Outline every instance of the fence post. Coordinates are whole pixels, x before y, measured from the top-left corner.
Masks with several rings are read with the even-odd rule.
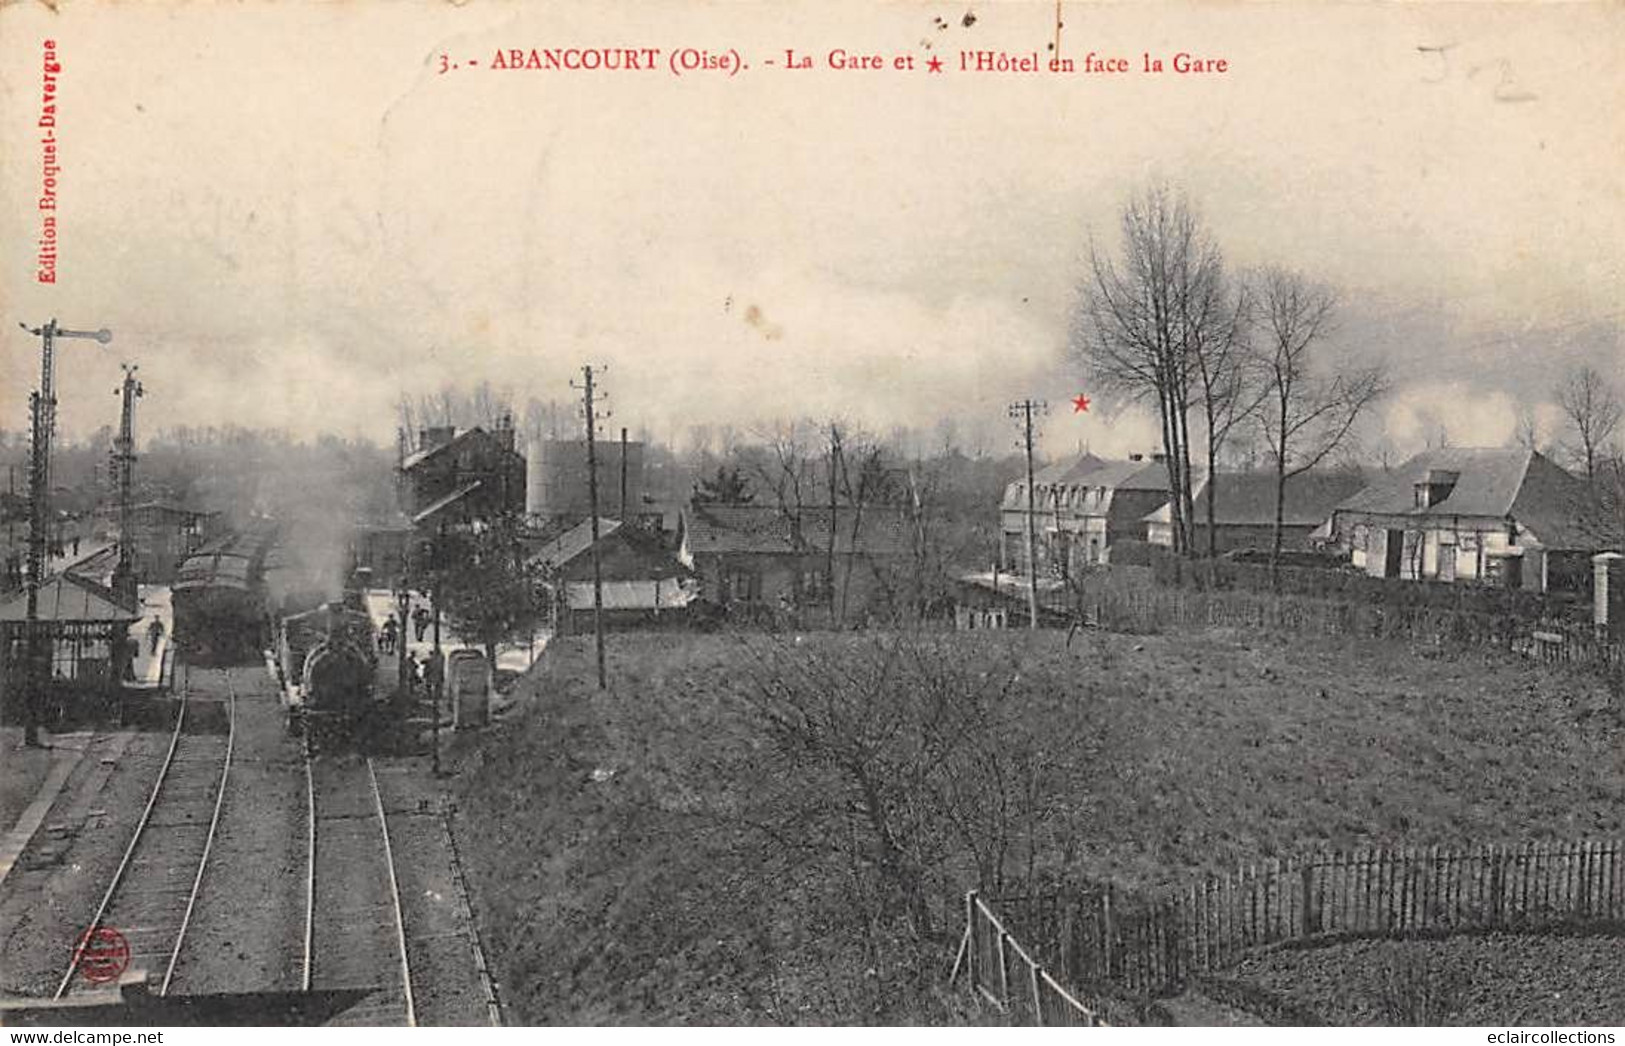
[[[977,954],[978,954],[976,906],[979,892],[975,889],[967,891],[965,902],[965,909],[969,936],[967,954],[967,976],[973,993],[979,989]]]
[[[1304,899],[1304,907],[1303,930],[1304,936],[1309,936],[1319,931],[1319,913],[1314,892],[1314,860],[1306,860],[1301,869],[1302,888]]]
[[[1038,964],[1029,963],[1030,978],[1035,1019],[1037,1026],[1043,1027],[1045,1023],[1042,1000],[1040,992],[1040,974],[1043,970]]]
[[[1101,901],[1103,939],[1102,944],[1103,971],[1105,979],[1110,980],[1114,975],[1115,936],[1113,925],[1112,897],[1114,888],[1109,882]]]
[[[999,930],[997,941],[1002,1004],[1008,1013],[1010,1004],[1010,989],[1008,969],[1006,941],[1008,935],[1001,924]]]

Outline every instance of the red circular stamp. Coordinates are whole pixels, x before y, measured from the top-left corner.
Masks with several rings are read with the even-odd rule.
[[[87,931],[80,940],[76,950],[76,965],[82,977],[92,983],[105,983],[117,979],[129,965],[130,953],[127,941],[119,931],[110,927],[100,926]]]

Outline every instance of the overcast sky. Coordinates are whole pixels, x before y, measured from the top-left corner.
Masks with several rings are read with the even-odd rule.
[[[677,435],[691,422],[752,424],[795,415],[841,415],[881,429],[949,417],[1007,440],[1006,402],[1028,394],[1051,400],[1050,448],[1149,449],[1155,427],[1099,398],[1089,416],[1072,415],[1066,398],[1087,390],[1066,345],[1067,314],[1090,234],[1110,239],[1124,195],[1155,178],[1186,188],[1235,266],[1285,263],[1340,288],[1342,351],[1388,358],[1403,383],[1380,420],[1406,450],[1443,423],[1455,445],[1504,442],[1520,401],[1544,401],[1562,368],[1585,357],[1621,374],[1625,9],[1615,5],[1063,5],[1062,55],[1196,52],[1229,60],[1226,76],[975,75],[956,71],[961,48],[1045,52],[1055,35],[1055,4],[599,3],[97,4],[65,0],[57,13],[26,3],[0,9],[2,424],[22,429],[38,354],[17,320],[114,329],[114,345],[64,344],[60,417],[75,432],[114,420],[118,361],[138,360],[147,387],[142,426],[236,423],[391,438],[398,394],[487,379],[524,397],[563,399],[581,362],[605,363],[616,423]],[[735,47],[751,67],[738,74],[500,72],[484,68],[499,47]],[[54,39],[61,57],[59,283],[35,283],[42,43]],[[787,71],[762,64],[791,47],[821,63],[829,49],[918,57],[915,72]],[[483,66],[437,74],[440,53]],[[934,52],[950,72],[922,71]]]

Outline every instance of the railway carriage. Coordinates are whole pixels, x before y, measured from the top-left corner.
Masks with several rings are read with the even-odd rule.
[[[269,606],[265,582],[265,561],[277,535],[273,523],[261,518],[244,529],[219,539],[184,558],[171,585],[174,641],[181,655],[190,663],[209,667],[252,663],[266,647]]]
[[[231,665],[253,661],[263,647],[266,608],[263,586],[257,581],[252,558],[225,549],[193,555],[184,561],[171,588],[175,643],[187,662],[202,665]]]

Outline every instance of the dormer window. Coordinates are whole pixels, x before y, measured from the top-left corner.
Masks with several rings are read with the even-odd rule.
[[[1423,481],[1414,484],[1414,493],[1415,507],[1419,509],[1431,508],[1446,500],[1452,493],[1459,478],[1459,473],[1451,470],[1429,469]]]

